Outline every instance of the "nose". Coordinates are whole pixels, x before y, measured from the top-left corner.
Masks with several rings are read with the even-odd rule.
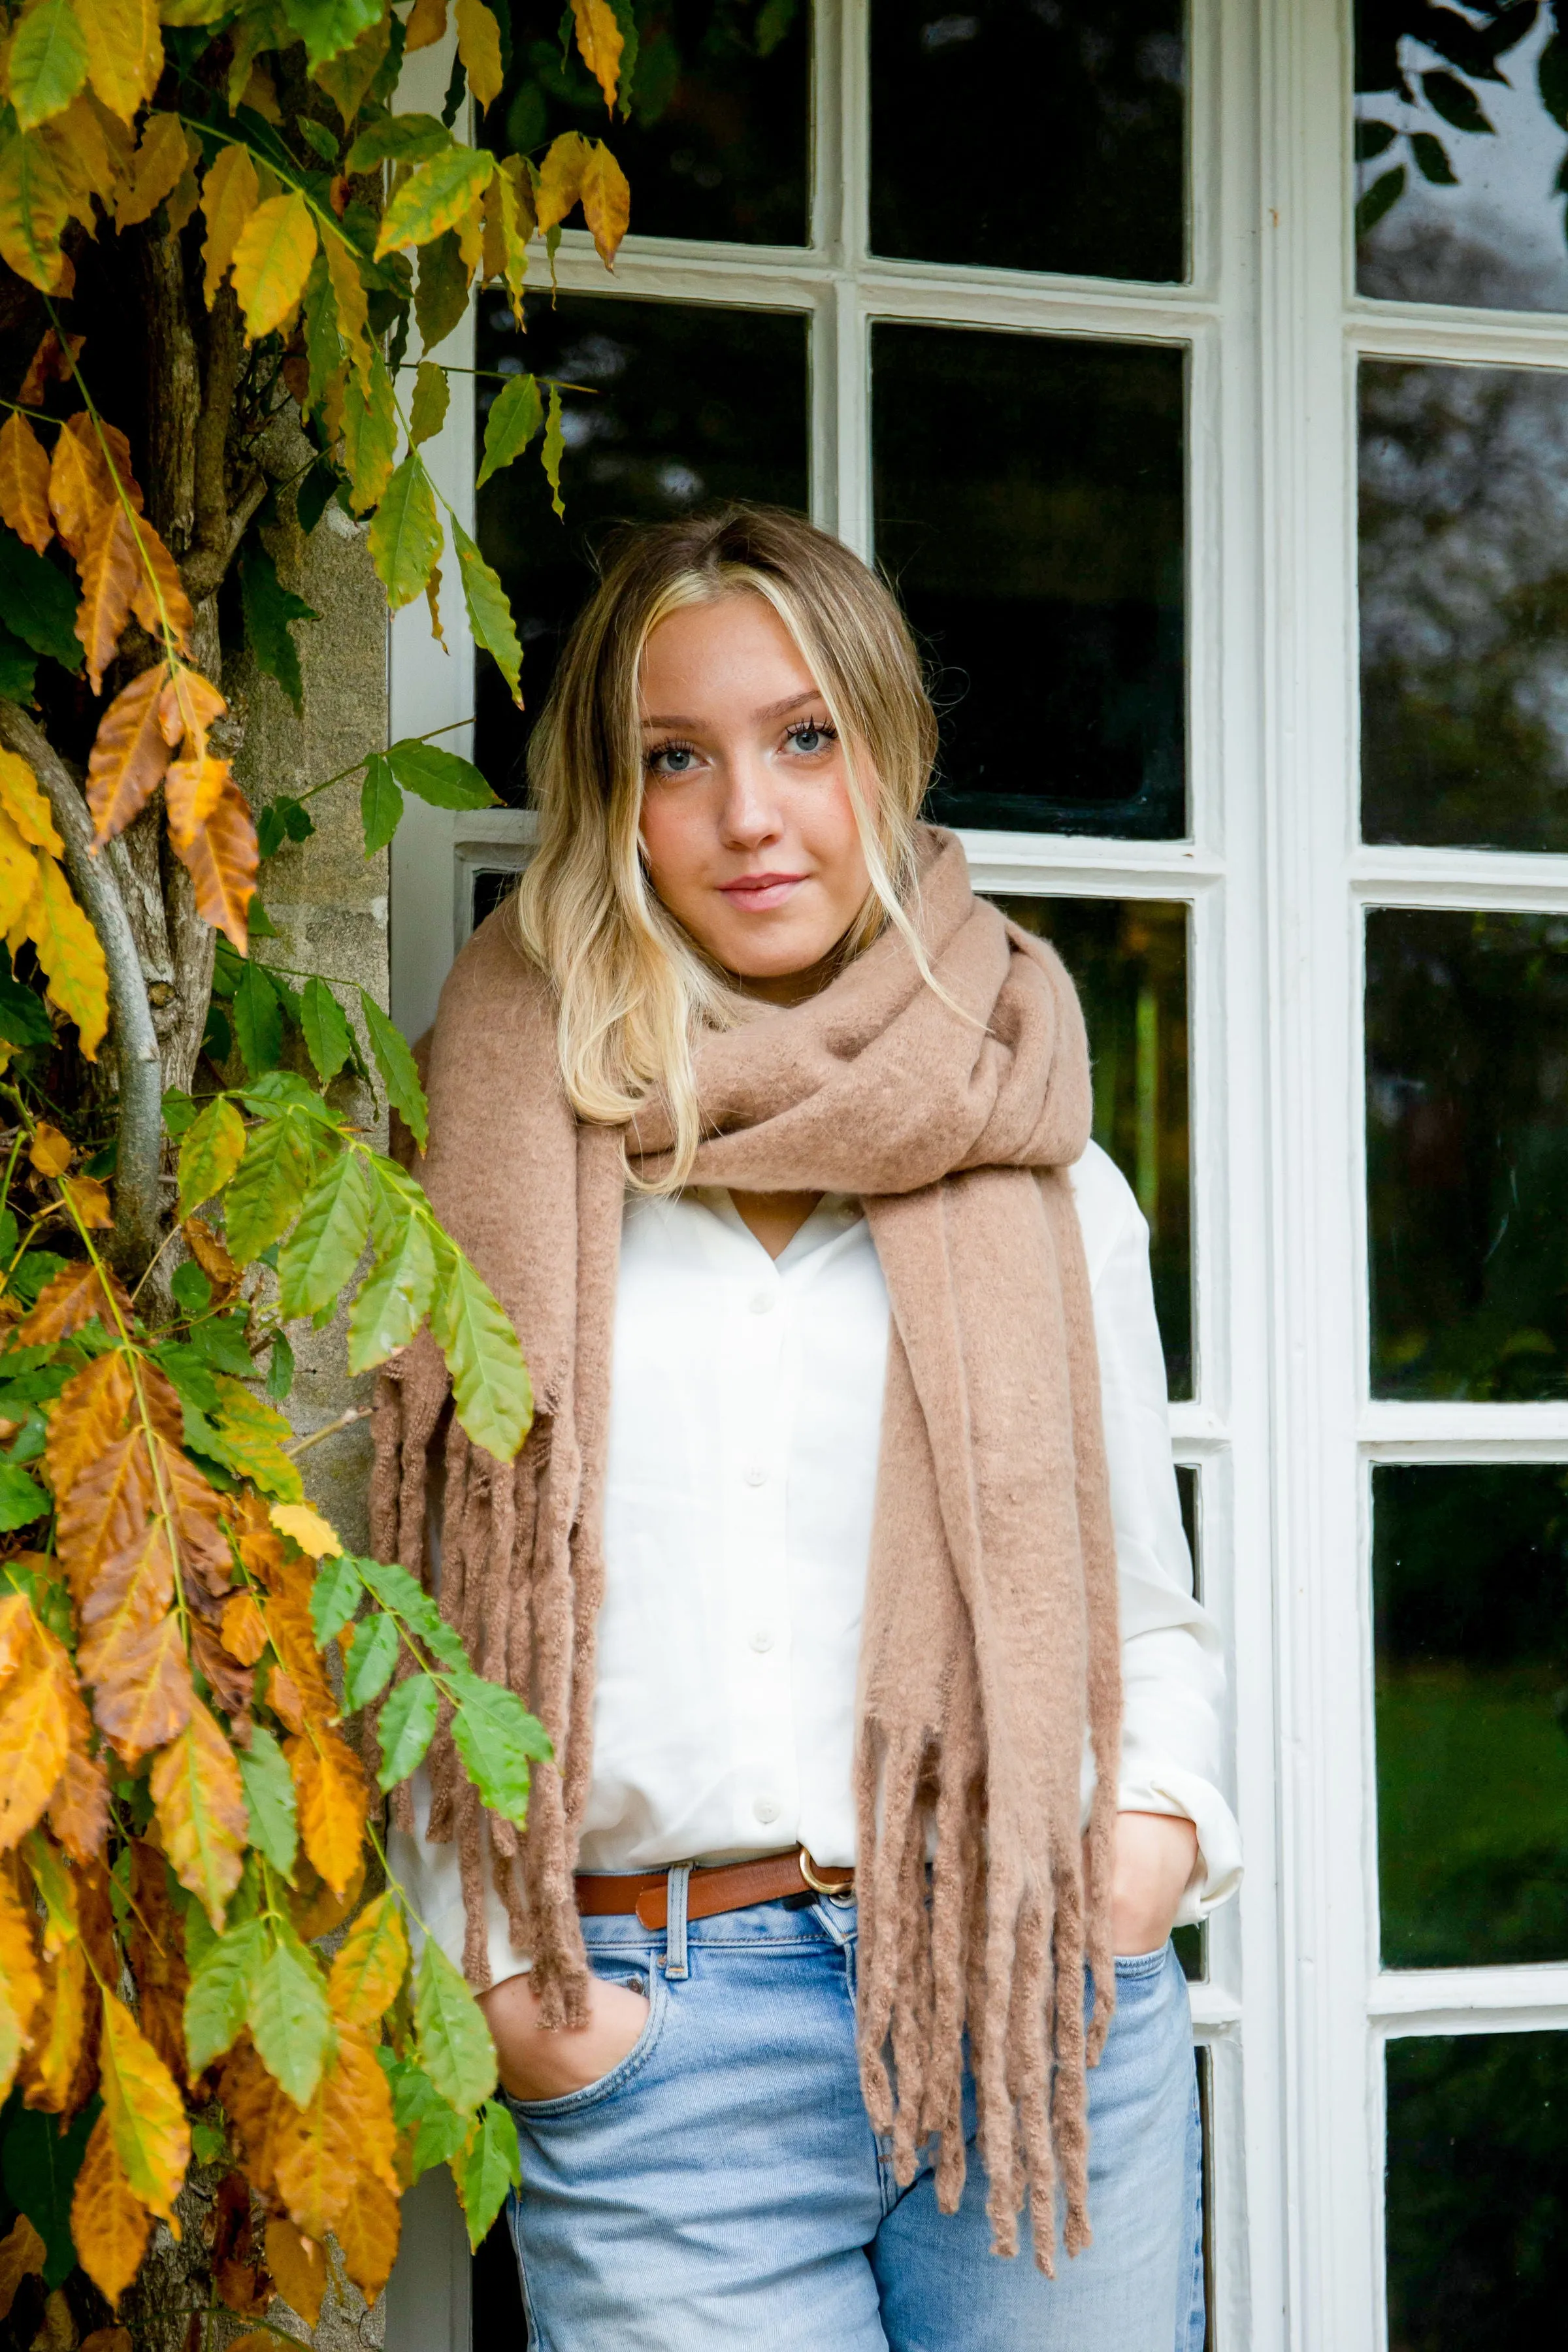
[[[721,830],[726,847],[752,851],[779,837],[783,828],[776,785],[766,761],[744,750],[732,757],[728,765],[727,788],[720,814]]]

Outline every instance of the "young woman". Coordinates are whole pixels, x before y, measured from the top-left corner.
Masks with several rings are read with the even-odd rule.
[[[382,1387],[374,1516],[384,1550],[432,1575],[478,1665],[521,1693],[551,1731],[524,1838],[481,1814],[447,1748],[405,1801],[395,1861],[426,1922],[481,1990],[522,2152],[511,2222],[539,2351],[1196,2352],[1204,2336],[1194,2072],[1185,1987],[1168,1937],[1232,1891],[1240,1862],[1218,1779],[1222,1675],[1214,1628],[1194,1599],[1173,1474],[1144,1226],[1125,1181],[1089,1140],[1089,1060],[1075,994],[1056,956],[972,895],[960,844],[918,824],[935,729],[904,622],[884,585],[832,538],[782,512],[738,509],[632,536],[607,571],[565,650],[530,758],[541,842],[519,896],[479,931],[447,980],[429,1053],[428,1192],[517,1321],[538,1411],[519,1464],[502,1469],[462,1437],[433,1346],[400,1358]]]

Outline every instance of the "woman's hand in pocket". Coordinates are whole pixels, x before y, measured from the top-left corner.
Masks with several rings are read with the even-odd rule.
[[[544,2029],[539,2022],[538,2003],[529,1974],[521,1974],[504,1980],[479,1998],[496,2045],[501,2085],[512,2097],[528,2103],[565,2097],[599,2081],[617,2067],[639,2040],[649,2016],[649,2001],[644,1994],[616,1983],[594,1979],[590,1984],[588,2021],[580,2028]]]
[[[1166,1942],[1196,1861],[1196,1832],[1190,1819],[1124,1811],[1117,1820],[1112,1888],[1113,1951],[1121,1958],[1152,1952]]]

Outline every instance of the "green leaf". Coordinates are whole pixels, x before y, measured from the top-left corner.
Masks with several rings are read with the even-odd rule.
[[[233,1014],[237,1041],[249,1076],[256,1078],[277,1067],[282,1052],[283,1024],[278,995],[262,968],[253,961],[247,961],[233,997]]]
[[[349,1150],[332,1160],[305,1199],[298,1223],[279,1255],[279,1311],[288,1319],[333,1306],[357,1264],[368,1235],[374,1195],[360,1153]]]
[[[521,706],[520,676],[522,650],[507,595],[499,576],[456,520],[451,527],[467,609],[475,641],[494,657],[505,678],[513,700]]]
[[[216,2126],[198,2120],[191,2124],[192,2151],[197,2164],[216,2163],[226,2158],[228,2146],[226,2133]]]
[[[530,1377],[516,1334],[500,1307],[466,1256],[448,1243],[443,1254],[436,1293],[430,1310],[432,1328],[452,1374],[455,1410],[470,1440],[503,1462],[513,1459],[531,1425],[533,1404]]]
[[[395,833],[403,813],[404,800],[384,755],[375,754],[367,759],[365,777],[360,798],[365,856],[373,856],[388,844]]]
[[[213,1299],[213,1286],[209,1278],[195,1260],[187,1259],[177,1267],[170,1282],[171,1297],[183,1312],[189,1316],[199,1316],[205,1313]]]
[[[1555,31],[1542,50],[1537,66],[1538,85],[1542,103],[1547,111],[1562,129],[1568,130],[1568,42]]]
[[[428,1108],[414,1056],[400,1031],[365,990],[360,989],[360,996],[374,1059],[389,1100],[410,1129],[422,1152],[426,1145],[428,1127]]]
[[[301,802],[289,794],[278,793],[263,807],[257,822],[260,856],[265,859],[275,856],[287,842],[300,843],[311,837],[315,831],[314,822]],[[258,898],[252,898],[249,909],[249,931],[252,936],[277,935]]]
[[[308,371],[306,409],[322,421],[325,438],[336,438],[331,412],[334,399],[345,390],[343,373],[348,353],[340,330],[336,299],[324,253],[318,251],[308,276],[302,309],[302,320]],[[296,511],[302,532],[308,537],[337,485],[336,470],[329,458],[321,457],[296,491]]]
[[[47,557],[37,554],[9,530],[0,527],[0,614],[6,627],[37,653],[51,656],[69,670],[80,667],[84,651],[75,634],[76,596],[69,580]]]
[[[334,2039],[325,1982],[317,1963],[296,1938],[275,1927],[249,1971],[249,2025],[256,2049],[268,2073],[297,2105],[306,2105],[315,2092]]]
[[[252,1728],[249,1748],[237,1751],[249,1816],[249,1841],[285,1878],[291,1878],[298,1844],[296,1797],[292,1778],[279,1745],[272,1732],[258,1725]]]
[[[378,503],[391,478],[399,432],[392,382],[378,350],[373,354],[368,388],[361,386],[357,374],[352,376],[343,398],[343,454],[351,488],[351,502],[356,513],[363,513]]]
[[[359,133],[343,166],[350,175],[360,175],[386,161],[417,163],[444,151],[452,143],[450,132],[434,117],[421,112],[390,116],[369,124]]]
[[[363,1591],[355,1560],[349,1555],[338,1554],[323,1559],[319,1565],[310,1598],[312,1624],[317,1647],[324,1649],[353,1617]]]
[[[410,439],[417,446],[440,433],[445,423],[449,403],[449,382],[445,367],[428,360],[422,360],[417,369],[410,412]]]
[[[211,1939],[200,1962],[195,1967],[185,1999],[184,2019],[187,2055],[193,2079],[232,2046],[247,2020],[249,1973],[261,1958],[267,1942],[262,1924],[255,1918]],[[203,1916],[196,1906],[191,1916]]]
[[[37,656],[0,623],[0,695],[26,706],[34,698]]]
[[[442,551],[443,536],[431,484],[422,459],[412,449],[392,476],[372,521],[368,537],[371,558],[394,611],[420,596]]]
[[[340,473],[330,458],[320,457],[296,489],[295,498],[296,515],[301,533],[307,538],[312,533],[344,478]],[[314,389],[315,377],[312,372],[312,388],[310,398],[312,410],[318,405],[319,395]],[[342,356],[341,341],[338,346],[338,358]],[[328,365],[335,367],[338,359],[334,359]],[[307,324],[308,350],[309,346],[309,328]]]
[[[510,2189],[521,2185],[521,2160],[517,2126],[509,2110],[499,2101],[488,2100],[476,2119],[467,2143],[452,2168],[464,2211],[472,2250],[476,2251],[496,2220]]]
[[[352,47],[361,36],[381,21],[383,11],[382,0],[281,0],[282,14],[295,33],[304,41],[310,68],[323,64]]]
[[[55,2114],[21,2107],[17,2093],[5,2111],[9,2118],[0,2149],[0,2171],[8,2201],[35,2225],[47,2250],[42,2276],[45,2287],[50,2291],[61,2286],[78,2264],[70,2226],[70,2210],[75,2183],[100,2107],[96,2098],[79,2111],[66,2130],[60,2129],[62,2119]],[[468,2117],[458,2124],[458,2145],[467,2132]]]
[[[1404,193],[1407,176],[1405,167],[1402,164],[1382,174],[1358,201],[1355,213],[1355,228],[1358,238],[1367,236]]]
[[[377,1365],[416,1336],[428,1311],[436,1276],[434,1254],[422,1222],[409,1215],[390,1249],[384,1252],[357,1294],[349,1318],[348,1349],[350,1370],[357,1373]]]
[[[339,156],[340,142],[324,124],[302,114],[294,117],[294,127],[321,160],[335,169]]]
[[[428,353],[468,314],[469,278],[457,233],[451,230],[423,247],[418,256],[418,268],[415,299],[415,314],[423,347]]]
[[[302,996],[301,1025],[311,1063],[323,1084],[328,1084],[353,1055],[353,1039],[347,1020],[330,984],[314,975],[306,983]]]
[[[565,510],[560,489],[560,472],[564,446],[562,425],[562,409],[560,386],[553,383],[550,385],[548,415],[542,452],[542,463],[552,494],[552,502],[556,516],[563,520]]]
[[[249,1132],[244,1158],[226,1195],[226,1222],[228,1248],[242,1265],[254,1261],[284,1234],[309,1188],[313,1173],[313,1156],[301,1121],[287,1116],[266,1121]]]
[[[423,1760],[433,1737],[438,1715],[439,1695],[437,1685],[427,1674],[414,1674],[396,1685],[385,1699],[376,1726],[382,1754],[377,1783],[385,1792],[407,1779]]]
[[[400,2134],[414,2133],[410,2167],[416,2179],[437,2164],[449,2160],[462,2148],[472,2126],[468,2114],[458,2115],[412,2056],[398,2056],[385,2044],[377,2047],[376,2055],[383,2065],[391,2089],[395,2122]]]
[[[271,1401],[280,1403],[289,1397],[293,1384],[295,1363],[293,1349],[286,1335],[280,1332],[274,1337],[265,1383],[266,1392]]]
[[[73,0],[33,0],[23,13],[11,43],[7,67],[9,92],[19,128],[27,132],[63,110],[83,87],[88,72],[88,47]]]
[[[1357,163],[1373,160],[1393,144],[1398,134],[1394,127],[1387,122],[1374,120],[1368,120],[1356,122],[1354,135],[1354,156]]]
[[[1453,74],[1441,70],[1425,72],[1421,77],[1422,91],[1432,109],[1454,128],[1470,134],[1492,133],[1494,130],[1471,89]]]
[[[7,1462],[0,1464],[0,1532],[7,1532],[31,1524],[44,1515],[49,1507],[48,1498],[24,1469]]]
[[[496,2088],[496,2049],[482,2014],[461,1975],[433,1938],[426,1937],[416,1981],[415,2020],[420,2062],[437,2091],[455,2109],[469,2113]]]
[[[404,739],[392,745],[384,756],[398,785],[434,806],[458,811],[497,805],[497,797],[478,768],[454,753],[415,739]]]
[[[214,1370],[244,1381],[254,1376],[254,1365],[246,1339],[247,1318],[246,1311],[212,1317],[192,1330],[190,1344]]]
[[[270,1072],[240,1089],[243,1100],[258,1115],[267,1116],[285,1108],[299,1111],[308,1118],[341,1137],[343,1127],[339,1115],[307,1081],[295,1072],[279,1070]]]
[[[475,486],[480,488],[498,471],[513,462],[543,424],[543,412],[536,380],[531,373],[511,377],[494,402],[486,423],[483,460]]]
[[[395,1619],[382,1611],[357,1622],[345,1671],[344,1713],[353,1713],[374,1701],[385,1687],[396,1661],[399,1646],[399,1635]]]
[[[178,1164],[178,1195],[181,1218],[190,1216],[198,1206],[223,1190],[237,1171],[246,1151],[247,1131],[237,1108],[224,1097],[215,1097],[197,1116],[183,1138]]]
[[[552,1751],[546,1733],[514,1693],[468,1670],[453,1678],[452,1695],[456,1709],[451,1734],[468,1779],[479,1791],[486,1806],[521,1825],[526,1822],[531,1762],[547,1759]]]
[[[1411,134],[1409,142],[1413,157],[1423,175],[1430,184],[1440,185],[1458,185],[1458,180],[1441,142],[1430,132],[1417,131]]]
[[[18,1048],[52,1044],[54,1033],[46,1005],[32,990],[16,982],[13,976],[9,955],[0,942],[0,1039]]]
[[[361,1557],[353,1563],[366,1589],[386,1608],[397,1615],[436,1657],[457,1673],[470,1672],[466,1650],[457,1631],[443,1620],[437,1603],[405,1568]]]
[[[245,632],[259,669],[279,681],[298,715],[302,714],[302,685],[299,653],[290,631],[295,623],[320,618],[315,609],[279,582],[274,559],[254,534],[247,542],[238,562]]]

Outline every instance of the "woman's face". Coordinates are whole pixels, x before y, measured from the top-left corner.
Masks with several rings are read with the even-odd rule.
[[[714,961],[765,995],[788,998],[790,981],[824,962],[851,926],[868,897],[869,879],[851,807],[840,746],[817,686],[784,625],[763,597],[743,591],[668,616],[649,634],[640,679],[645,783],[640,828],[650,880],[659,899]]]

